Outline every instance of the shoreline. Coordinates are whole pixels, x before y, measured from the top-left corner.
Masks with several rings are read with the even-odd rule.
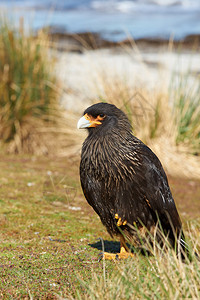
[[[191,34],[179,40],[176,40],[172,38],[168,39],[156,37],[147,37],[135,39],[130,36],[123,40],[117,42],[106,39],[102,37],[100,33],[96,32],[81,32],[77,33],[63,32],[55,32],[53,27],[43,28],[39,31],[43,30],[46,31],[52,44],[52,47],[57,49],[59,51],[66,51],[82,53],[85,49],[89,50],[93,50],[106,48],[129,47],[138,46],[139,50],[144,51],[149,48],[152,49],[166,47],[164,48],[173,46],[174,49],[178,50],[182,49],[188,51],[194,51],[200,50],[200,34]]]

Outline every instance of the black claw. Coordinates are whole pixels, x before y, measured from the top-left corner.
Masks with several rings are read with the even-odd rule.
[[[116,254],[115,259],[118,260],[119,260],[119,256],[120,255]]]

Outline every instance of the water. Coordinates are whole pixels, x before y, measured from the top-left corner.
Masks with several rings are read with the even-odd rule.
[[[26,25],[31,27],[36,30],[45,26],[53,26],[59,31],[67,31],[72,33],[83,32],[99,32],[104,38],[115,41],[126,39],[130,34],[134,39],[141,38],[151,37],[168,38],[172,36],[176,39],[180,39],[190,34],[200,34],[200,0],[64,0],[60,1],[56,0],[12,0],[0,1],[0,8],[3,12],[5,8],[9,17],[17,19],[23,17]]]

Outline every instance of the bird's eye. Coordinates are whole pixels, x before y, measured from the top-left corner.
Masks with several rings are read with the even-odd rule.
[[[99,114],[100,119],[101,118],[105,118],[105,114],[101,113],[103,114]]]

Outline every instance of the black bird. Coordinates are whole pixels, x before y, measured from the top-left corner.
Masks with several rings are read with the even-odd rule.
[[[115,235],[120,236],[121,250],[117,257],[122,258],[133,254],[127,252],[128,249],[125,242],[124,236],[138,245],[142,243],[138,233],[145,234],[148,232],[154,234],[155,229],[159,232],[158,228],[167,236],[170,243],[174,248],[178,249],[183,257],[187,251],[187,246],[182,229],[182,224],[171,193],[166,175],[158,158],[144,143],[133,135],[131,125],[126,115],[114,105],[106,103],[97,103],[86,109],[83,116],[78,122],[77,126],[79,129],[88,128],[88,136],[83,143],[82,150],[80,168],[80,178],[83,191],[85,198],[99,216],[103,224],[107,229],[111,236]],[[110,259],[115,258],[115,254],[105,253],[103,258]],[[160,240],[160,236],[157,232],[156,238]]]

